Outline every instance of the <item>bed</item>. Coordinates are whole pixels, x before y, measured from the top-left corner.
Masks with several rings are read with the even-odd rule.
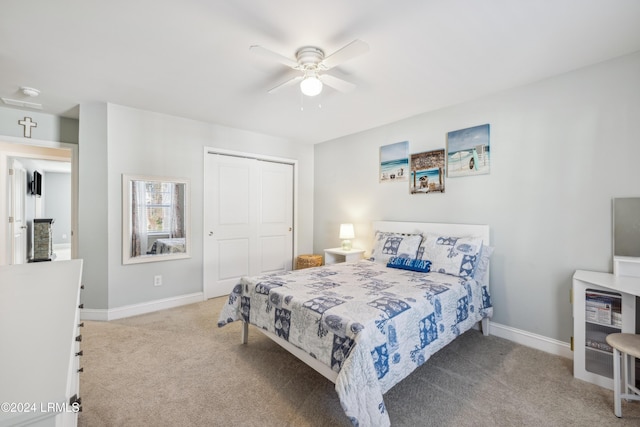
[[[160,254],[181,253],[185,252],[185,238],[160,238],[153,242],[152,249],[148,252],[151,254]]]
[[[241,342],[247,344],[249,324],[255,325],[260,331],[334,383],[342,408],[354,426],[387,426],[391,424],[382,397],[390,388],[406,377],[437,351],[480,322],[483,334],[488,335],[490,318],[493,313],[489,291],[489,257],[493,249],[490,245],[488,225],[477,225],[378,221],[373,223],[374,240],[370,259],[244,278],[233,288],[219,316],[218,327],[238,320],[243,322]]]

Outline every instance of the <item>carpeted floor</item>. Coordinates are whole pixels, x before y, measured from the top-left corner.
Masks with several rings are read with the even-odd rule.
[[[258,331],[250,328],[249,345],[240,345],[240,322],[220,328],[216,326],[220,309],[226,298],[218,298],[204,302],[131,318],[108,322],[85,321],[80,392],[83,409],[79,418],[80,427],[128,426],[350,426],[331,383],[282,349]],[[466,333],[438,353],[384,396],[392,426],[636,426],[640,425],[640,402],[623,402],[623,419],[617,419],[613,413],[613,395],[610,391],[573,378],[571,361],[472,330]]]

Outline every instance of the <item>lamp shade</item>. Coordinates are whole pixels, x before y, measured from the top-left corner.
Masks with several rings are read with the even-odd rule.
[[[340,233],[339,238],[342,239],[351,239],[355,237],[353,224],[348,223],[346,224],[341,224],[340,227]]]

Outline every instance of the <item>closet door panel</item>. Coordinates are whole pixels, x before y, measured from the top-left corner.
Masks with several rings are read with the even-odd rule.
[[[293,165],[237,156],[206,153],[205,157],[204,184],[204,225],[203,270],[205,298],[211,298],[228,294],[243,276],[275,271],[291,270],[293,262],[293,198],[294,184]]]

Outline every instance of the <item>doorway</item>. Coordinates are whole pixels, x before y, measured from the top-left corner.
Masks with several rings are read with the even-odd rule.
[[[206,299],[228,294],[241,277],[292,269],[294,253],[294,215],[295,161],[291,161],[238,154],[205,150],[204,179],[204,233],[203,264],[204,294]]]
[[[38,142],[43,145],[30,145],[19,141],[15,143],[0,141],[0,189],[0,221],[6,225],[0,228],[0,265],[29,261],[33,253],[33,219],[47,217],[54,218],[51,237],[55,255],[54,260],[77,258],[77,146],[74,144]],[[20,224],[14,223],[13,206],[17,207],[19,212],[24,218]],[[24,230],[24,236],[18,236],[17,230]],[[12,173],[15,164],[17,170]]]

